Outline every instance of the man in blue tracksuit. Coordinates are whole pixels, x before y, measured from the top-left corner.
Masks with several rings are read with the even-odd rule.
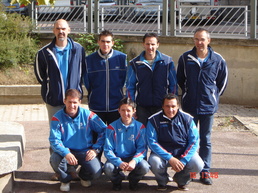
[[[102,119],[104,123],[109,124],[119,118],[118,107],[120,101],[124,96],[123,88],[125,84],[127,67],[126,58],[126,54],[116,50],[112,49],[114,44],[113,33],[107,30],[105,30],[100,33],[98,41],[99,47],[97,51],[86,57],[86,72],[84,78],[85,85],[88,91],[88,102],[90,110],[96,113]]]
[[[136,190],[138,187],[138,183],[142,178],[149,170],[149,166],[148,162],[144,159],[147,153],[147,146],[145,138],[145,126],[141,123],[137,121],[132,117],[135,111],[135,104],[130,98],[125,98],[121,100],[119,107],[119,114],[122,117],[110,124],[106,130],[106,139],[104,149],[104,153],[107,159],[107,161],[104,166],[104,172],[110,179],[113,184],[113,190],[121,190],[121,185],[122,181],[125,177],[124,172],[130,172],[128,176],[129,184],[129,188],[132,190]]]
[[[64,100],[65,108],[59,111],[52,117],[49,140],[53,152],[50,158],[50,162],[52,167],[60,176],[61,185],[60,188],[61,191],[70,191],[70,182],[72,179],[71,170],[70,172],[71,166],[82,165],[78,176],[80,177],[82,186],[87,187],[91,186],[91,181],[99,177],[102,172],[100,160],[96,157],[103,147],[105,139],[105,132],[106,126],[100,118],[94,113],[86,109],[79,107],[82,95],[77,89],[68,89]],[[92,131],[98,133],[97,141],[93,144],[93,138]]]
[[[149,163],[151,167],[151,170],[154,174],[158,185],[157,190],[162,191],[168,190],[166,185],[169,180],[167,171],[167,167],[171,167],[176,172],[173,178],[174,182],[176,182],[179,190],[187,190],[189,189],[185,186],[191,182],[191,173],[194,175],[202,170],[204,164],[197,152],[199,144],[199,137],[197,129],[192,117],[188,114],[180,110],[179,109],[179,100],[177,96],[170,93],[164,97],[162,105],[162,110],[153,115],[149,118],[146,130],[146,136],[149,148],[151,149],[151,154],[149,158]]]
[[[217,111],[219,102],[219,97],[224,91],[226,87],[228,78],[228,72],[226,63],[223,57],[217,53],[209,46],[210,41],[210,33],[206,30],[199,27],[194,34],[194,40],[195,46],[192,50],[188,51],[181,55],[178,62],[177,77],[178,83],[182,90],[182,109],[186,112],[190,113],[194,118],[195,123],[200,126],[199,132],[200,134],[200,148],[199,153],[205,164],[203,170],[200,174],[200,181],[204,184],[211,185],[212,181],[210,177],[211,157],[211,135],[214,113]]]
[[[156,33],[146,33],[143,39],[143,45],[145,49],[140,55],[130,61],[129,66],[126,85],[127,91],[127,96],[137,103],[137,108],[136,112],[137,116],[137,120],[141,122],[146,126],[148,117],[161,109],[162,100],[165,94],[170,93],[177,94],[177,88],[176,73],[174,65],[172,58],[162,53],[157,50],[159,46],[159,39]]]

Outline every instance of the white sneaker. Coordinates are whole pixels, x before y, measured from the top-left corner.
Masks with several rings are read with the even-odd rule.
[[[84,187],[90,187],[91,185],[91,181],[87,180],[82,180],[81,178],[81,185]]]
[[[70,191],[70,183],[61,183],[60,190],[64,192],[66,192]]]

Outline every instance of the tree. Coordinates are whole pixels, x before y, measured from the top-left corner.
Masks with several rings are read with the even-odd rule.
[[[51,4],[49,5],[54,5],[55,1],[56,0],[35,0],[38,4],[39,5],[46,5]],[[30,4],[33,0],[12,0],[11,2],[12,4],[17,3],[26,5]]]

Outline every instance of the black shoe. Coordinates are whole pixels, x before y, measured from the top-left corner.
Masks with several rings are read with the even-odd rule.
[[[134,191],[138,190],[138,183],[129,183],[129,189],[133,191]]]
[[[165,185],[166,186],[162,185],[158,185],[157,190],[160,191],[166,191],[167,190],[167,186]]]
[[[120,191],[122,187],[121,184],[113,184],[113,188],[112,189],[116,191]]]
[[[187,185],[178,185],[178,190],[184,191],[188,191],[189,189],[188,190]]]
[[[200,182],[206,185],[212,185],[213,184],[212,179],[208,176],[204,177],[200,177]]]

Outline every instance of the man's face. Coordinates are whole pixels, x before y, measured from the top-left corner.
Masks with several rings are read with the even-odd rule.
[[[172,100],[165,99],[164,103],[162,107],[165,114],[168,118],[172,119],[177,113],[179,109],[179,107],[176,99],[170,99]]]
[[[59,20],[55,23],[54,27],[53,32],[54,33],[57,40],[62,41],[67,40],[67,37],[70,32],[70,28],[68,24],[65,20]]]
[[[210,42],[210,39],[205,31],[199,31],[201,32],[197,32],[194,36],[194,43],[197,50],[197,52],[201,52],[206,51],[208,46]]]
[[[111,36],[104,36],[102,35],[98,41],[99,46],[102,54],[108,54],[111,50],[114,44],[114,42]]]
[[[145,55],[146,59],[154,59],[156,55],[156,50],[158,49],[159,45],[157,38],[153,37],[148,37],[146,38],[145,39],[145,43],[144,41],[143,46],[145,50]]]
[[[73,118],[77,115],[79,104],[80,106],[81,100],[77,97],[73,97],[69,96],[64,100],[65,108],[66,106],[65,110],[68,115]]]
[[[131,106],[127,104],[124,104],[120,106],[118,110],[119,113],[121,117],[123,123],[126,124],[130,124],[132,120],[132,118],[135,112],[135,109]]]

